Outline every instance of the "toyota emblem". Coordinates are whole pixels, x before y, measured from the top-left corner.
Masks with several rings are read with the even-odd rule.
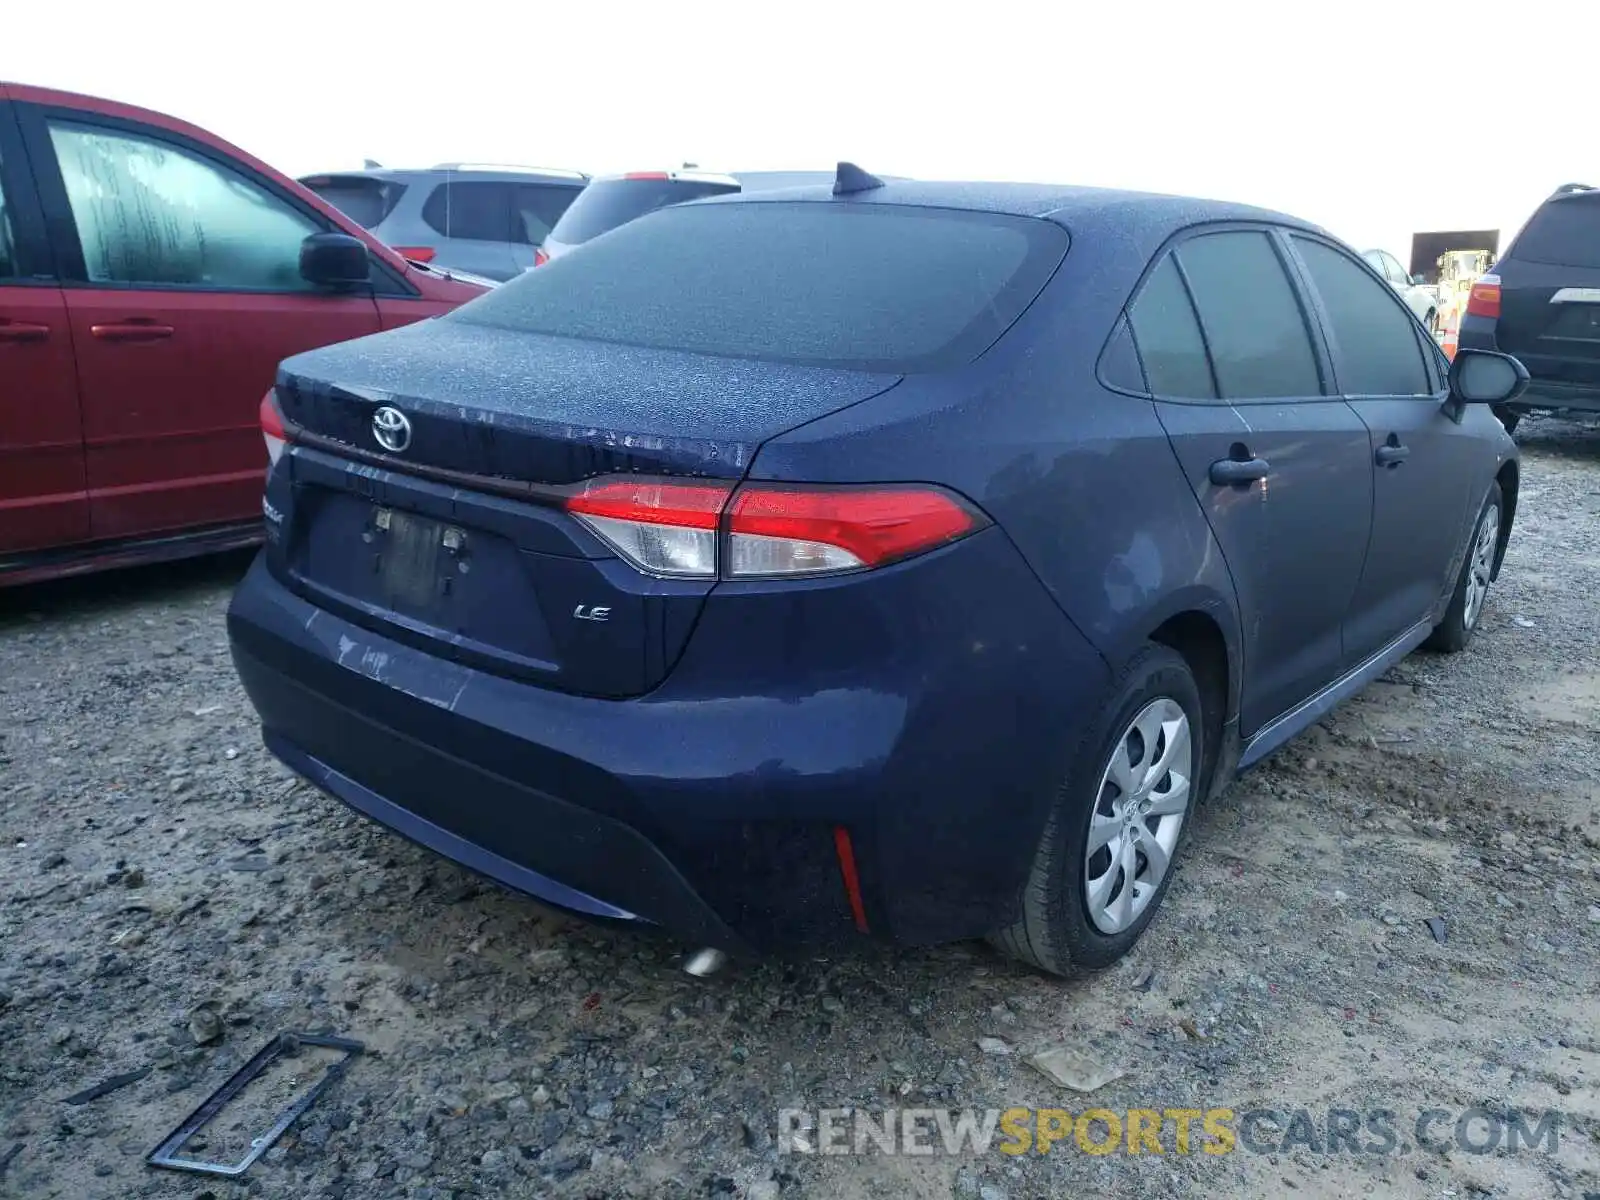
[[[412,437],[412,428],[409,419],[396,408],[387,405],[378,408],[373,414],[372,423],[373,435],[380,446],[393,453],[403,452],[409,445]]]

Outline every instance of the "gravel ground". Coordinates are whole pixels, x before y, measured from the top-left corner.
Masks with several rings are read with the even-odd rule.
[[[1600,432],[1535,421],[1526,427],[1522,511],[1477,642],[1459,657],[1414,656],[1202,812],[1165,907],[1133,957],[1108,972],[1063,983],[1036,976],[973,944],[857,958],[738,964],[704,983],[678,970],[679,947],[571,923],[460,872],[297,783],[264,754],[226,652],[222,617],[239,558],[0,594],[0,1155],[0,1193],[92,1200],[133,1197],[878,1197],[1589,1196],[1600,1192],[1600,666]],[[1277,1123],[1255,1125],[1256,1150],[1201,1154],[1086,1155],[1069,1139],[1046,1155],[820,1156],[777,1153],[779,1108],[1087,1107],[1277,1109]],[[291,1027],[360,1037],[371,1050],[240,1183],[151,1170],[142,1155],[274,1033]],[[1316,1153],[1294,1111],[1394,1109],[1403,1145],[1421,1109],[1562,1112],[1558,1150]],[[1023,1062],[1028,1053],[1064,1042],[1125,1073],[1087,1097],[1064,1091]],[[61,1103],[78,1090],[148,1064],[150,1075],[82,1106]],[[1423,922],[1443,918],[1442,944]]]

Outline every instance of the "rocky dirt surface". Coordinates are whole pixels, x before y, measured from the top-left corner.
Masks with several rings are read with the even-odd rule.
[[[706,982],[679,970],[679,947],[576,925],[458,871],[297,783],[264,753],[226,652],[222,617],[238,558],[0,595],[0,1195],[100,1198],[821,1197],[1577,1197],[1600,1192],[1600,432],[1529,422],[1522,511],[1476,644],[1458,657],[1414,656],[1202,812],[1164,909],[1133,957],[1105,973],[1060,983],[1006,963],[983,946],[735,965]],[[778,1109],[1018,1107],[1271,1110],[1229,1154],[1180,1153],[1169,1131],[1159,1153],[1088,1155],[1069,1137],[1046,1154],[780,1155]],[[371,1050],[240,1182],[151,1170],[142,1156],[272,1035],[288,1028],[346,1033]],[[1516,1114],[1562,1113],[1558,1147],[1474,1153],[1453,1143],[1454,1117],[1474,1107],[1490,1114],[1467,1131],[1478,1147]],[[1323,1145],[1332,1109],[1394,1110],[1396,1154],[1357,1154]],[[1086,1096],[1064,1090],[1024,1063],[1030,1053],[1064,1043],[1124,1073]],[[146,1065],[149,1075],[79,1106],[64,1097]],[[1414,1144],[1416,1114],[1443,1109],[1436,1149]]]

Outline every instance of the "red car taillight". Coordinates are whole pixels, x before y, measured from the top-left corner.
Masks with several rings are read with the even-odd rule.
[[[259,411],[259,420],[262,434],[269,457],[269,466],[276,463],[282,454],[288,440],[282,415],[277,403],[274,389],[269,389],[260,402]]]
[[[434,248],[430,247],[410,246],[406,247],[393,247],[396,253],[408,260],[424,264],[430,263],[434,259],[436,252]]]
[[[1473,283],[1470,289],[1466,311],[1467,315],[1498,319],[1501,311],[1501,289],[1499,276],[1491,274],[1486,274]]]
[[[536,267],[543,265],[549,261],[550,257],[542,248],[536,248],[534,252],[533,266]]]
[[[985,526],[987,519],[953,494],[932,486],[743,484],[697,483],[611,479],[594,481],[566,500],[566,508],[635,567],[651,575],[712,579],[784,578],[874,569],[939,547]]]

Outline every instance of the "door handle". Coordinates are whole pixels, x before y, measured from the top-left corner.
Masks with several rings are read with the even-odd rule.
[[[50,331],[49,326],[32,323],[0,320],[0,342],[34,342],[46,340]]]
[[[1375,451],[1375,459],[1378,465],[1394,468],[1409,458],[1410,448],[1399,442],[1398,435],[1391,434],[1386,442]]]
[[[1265,478],[1269,472],[1269,462],[1260,458],[1239,459],[1235,457],[1214,461],[1209,470],[1209,477],[1212,483],[1218,485],[1246,485]]]
[[[174,332],[174,327],[138,318],[126,321],[91,325],[91,332],[94,337],[104,340],[129,342],[158,340],[170,337]]]

